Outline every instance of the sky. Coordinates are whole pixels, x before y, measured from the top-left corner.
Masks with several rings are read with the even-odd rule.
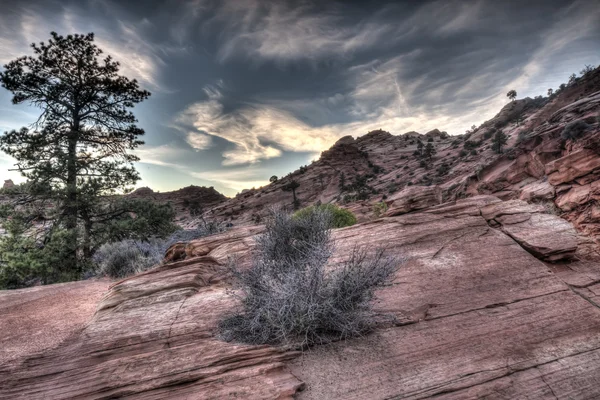
[[[68,1],[2,0],[0,19],[0,65],[31,52],[30,43],[48,40],[51,30],[61,34],[94,32],[98,46],[122,64],[121,73],[136,80],[153,95],[133,110],[145,132],[145,144],[136,151],[141,160],[136,166],[142,178],[138,185],[162,191],[173,190],[192,184],[210,186],[230,196],[244,189],[266,185],[271,175],[282,176],[312,161],[344,135],[361,136],[374,129],[383,129],[397,135],[412,130],[423,133],[436,128],[455,135],[494,116],[508,102],[506,91],[516,89],[519,98],[545,95],[548,88],[555,88],[587,65],[600,65],[600,5],[598,0],[362,1],[161,0],[133,1],[88,0]],[[13,106],[9,92],[0,87],[0,133],[34,123],[41,111],[26,105]],[[23,180],[16,171],[8,171],[15,161],[0,152],[0,179]]]

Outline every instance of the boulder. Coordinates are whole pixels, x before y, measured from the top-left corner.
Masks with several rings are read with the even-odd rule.
[[[584,185],[573,185],[570,190],[558,196],[556,204],[562,211],[570,211],[575,209],[580,206],[585,204],[592,200],[596,200],[600,199],[600,181],[596,181],[592,183]]]
[[[545,181],[537,181],[526,185],[522,188],[520,192],[519,199],[529,202],[537,200],[552,200],[555,196],[555,188],[549,182]]]
[[[10,179],[6,180],[5,179],[3,186],[4,189],[9,189],[14,187],[15,186],[14,182]]]
[[[481,210],[481,215],[494,226],[498,226],[501,230],[512,238],[533,255],[543,260],[550,261],[567,260],[573,258],[578,245],[577,234],[571,223],[557,216],[545,213],[546,209],[542,205],[536,204],[528,204],[520,199],[484,206]]]

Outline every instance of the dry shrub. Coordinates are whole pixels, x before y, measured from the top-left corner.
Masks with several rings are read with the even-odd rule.
[[[396,259],[385,256],[381,249],[372,254],[356,248],[346,261],[336,268],[327,268],[326,264],[332,254],[333,247],[330,238],[331,214],[324,210],[317,209],[301,218],[293,218],[281,211],[274,212],[266,228],[266,232],[258,238],[252,268],[242,270],[233,261],[232,269],[239,288],[235,293],[241,301],[241,306],[237,313],[229,316],[219,324],[223,340],[244,342],[251,344],[291,344],[299,347],[359,335],[372,329],[374,321],[370,305],[375,289],[390,281],[399,263]]]

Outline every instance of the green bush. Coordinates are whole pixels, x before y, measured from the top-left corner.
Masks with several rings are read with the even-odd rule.
[[[64,267],[65,254],[68,250],[68,243],[73,240],[68,231],[60,229],[55,229],[47,233],[45,242],[36,240],[35,236],[27,232],[32,228],[16,219],[4,222],[4,226],[7,232],[0,240],[0,289],[14,289],[31,286],[39,283],[46,284],[73,280],[77,278],[73,272]]]
[[[293,219],[303,219],[308,217],[317,211],[324,211],[331,214],[332,228],[340,228],[353,225],[357,223],[357,220],[354,214],[350,211],[339,207],[333,204],[323,204],[321,205],[311,206],[301,209],[293,214]]]

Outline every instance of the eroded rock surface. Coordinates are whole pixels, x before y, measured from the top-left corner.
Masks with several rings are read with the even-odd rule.
[[[383,247],[391,254],[407,259],[391,285],[378,291],[375,307],[382,317],[378,330],[364,337],[312,348],[303,354],[267,346],[250,346],[220,341],[217,336],[217,321],[233,309],[236,301],[226,293],[230,285],[226,264],[228,256],[237,256],[245,263],[261,226],[236,228],[228,232],[172,247],[169,253],[170,261],[155,269],[115,284],[100,302],[97,313],[82,331],[54,350],[0,369],[0,398],[23,399],[131,398],[156,399],[290,398],[295,394],[301,399],[466,398],[543,398],[553,392],[560,398],[592,398],[599,397],[600,311],[593,299],[599,285],[600,266],[594,261],[546,265],[522,244],[526,242],[535,245],[536,232],[547,239],[556,234],[558,239],[547,240],[541,258],[548,254],[563,254],[568,237],[560,219],[522,201],[503,202],[493,196],[477,196],[337,230],[334,234],[336,249],[332,265],[344,259],[354,246]],[[505,229],[525,223],[530,233],[520,242]]]
[[[487,205],[481,209],[482,216],[493,226],[497,226],[505,233],[515,240],[525,249],[537,257],[549,261],[567,260],[573,258],[577,249],[578,242],[577,233],[570,223],[556,216],[548,214],[542,205],[529,204],[519,199],[505,202]]]
[[[8,291],[0,291],[0,366],[13,362],[17,359],[25,357],[54,348],[73,334],[78,332],[88,322],[95,312],[98,302],[109,287],[109,280],[102,279],[58,284]]]
[[[223,252],[233,255],[239,248],[239,241],[231,239],[243,237],[250,241],[253,231],[243,229],[209,238],[206,242],[218,242],[207,254],[174,262],[115,284],[101,301],[94,317],[80,333],[56,349],[30,359],[17,366],[4,366],[4,371],[0,371],[0,398],[23,399],[80,399],[97,398],[184,399],[210,399],[237,398],[252,399],[290,398],[303,383],[289,373],[283,362],[297,356],[296,352],[286,352],[267,346],[250,346],[226,343],[215,337],[217,321],[232,309],[232,298],[226,292],[227,286],[221,281],[228,271],[211,253]]]
[[[410,186],[390,197],[387,202],[389,206],[386,216],[395,216],[437,205],[442,204],[442,190],[436,186]]]

